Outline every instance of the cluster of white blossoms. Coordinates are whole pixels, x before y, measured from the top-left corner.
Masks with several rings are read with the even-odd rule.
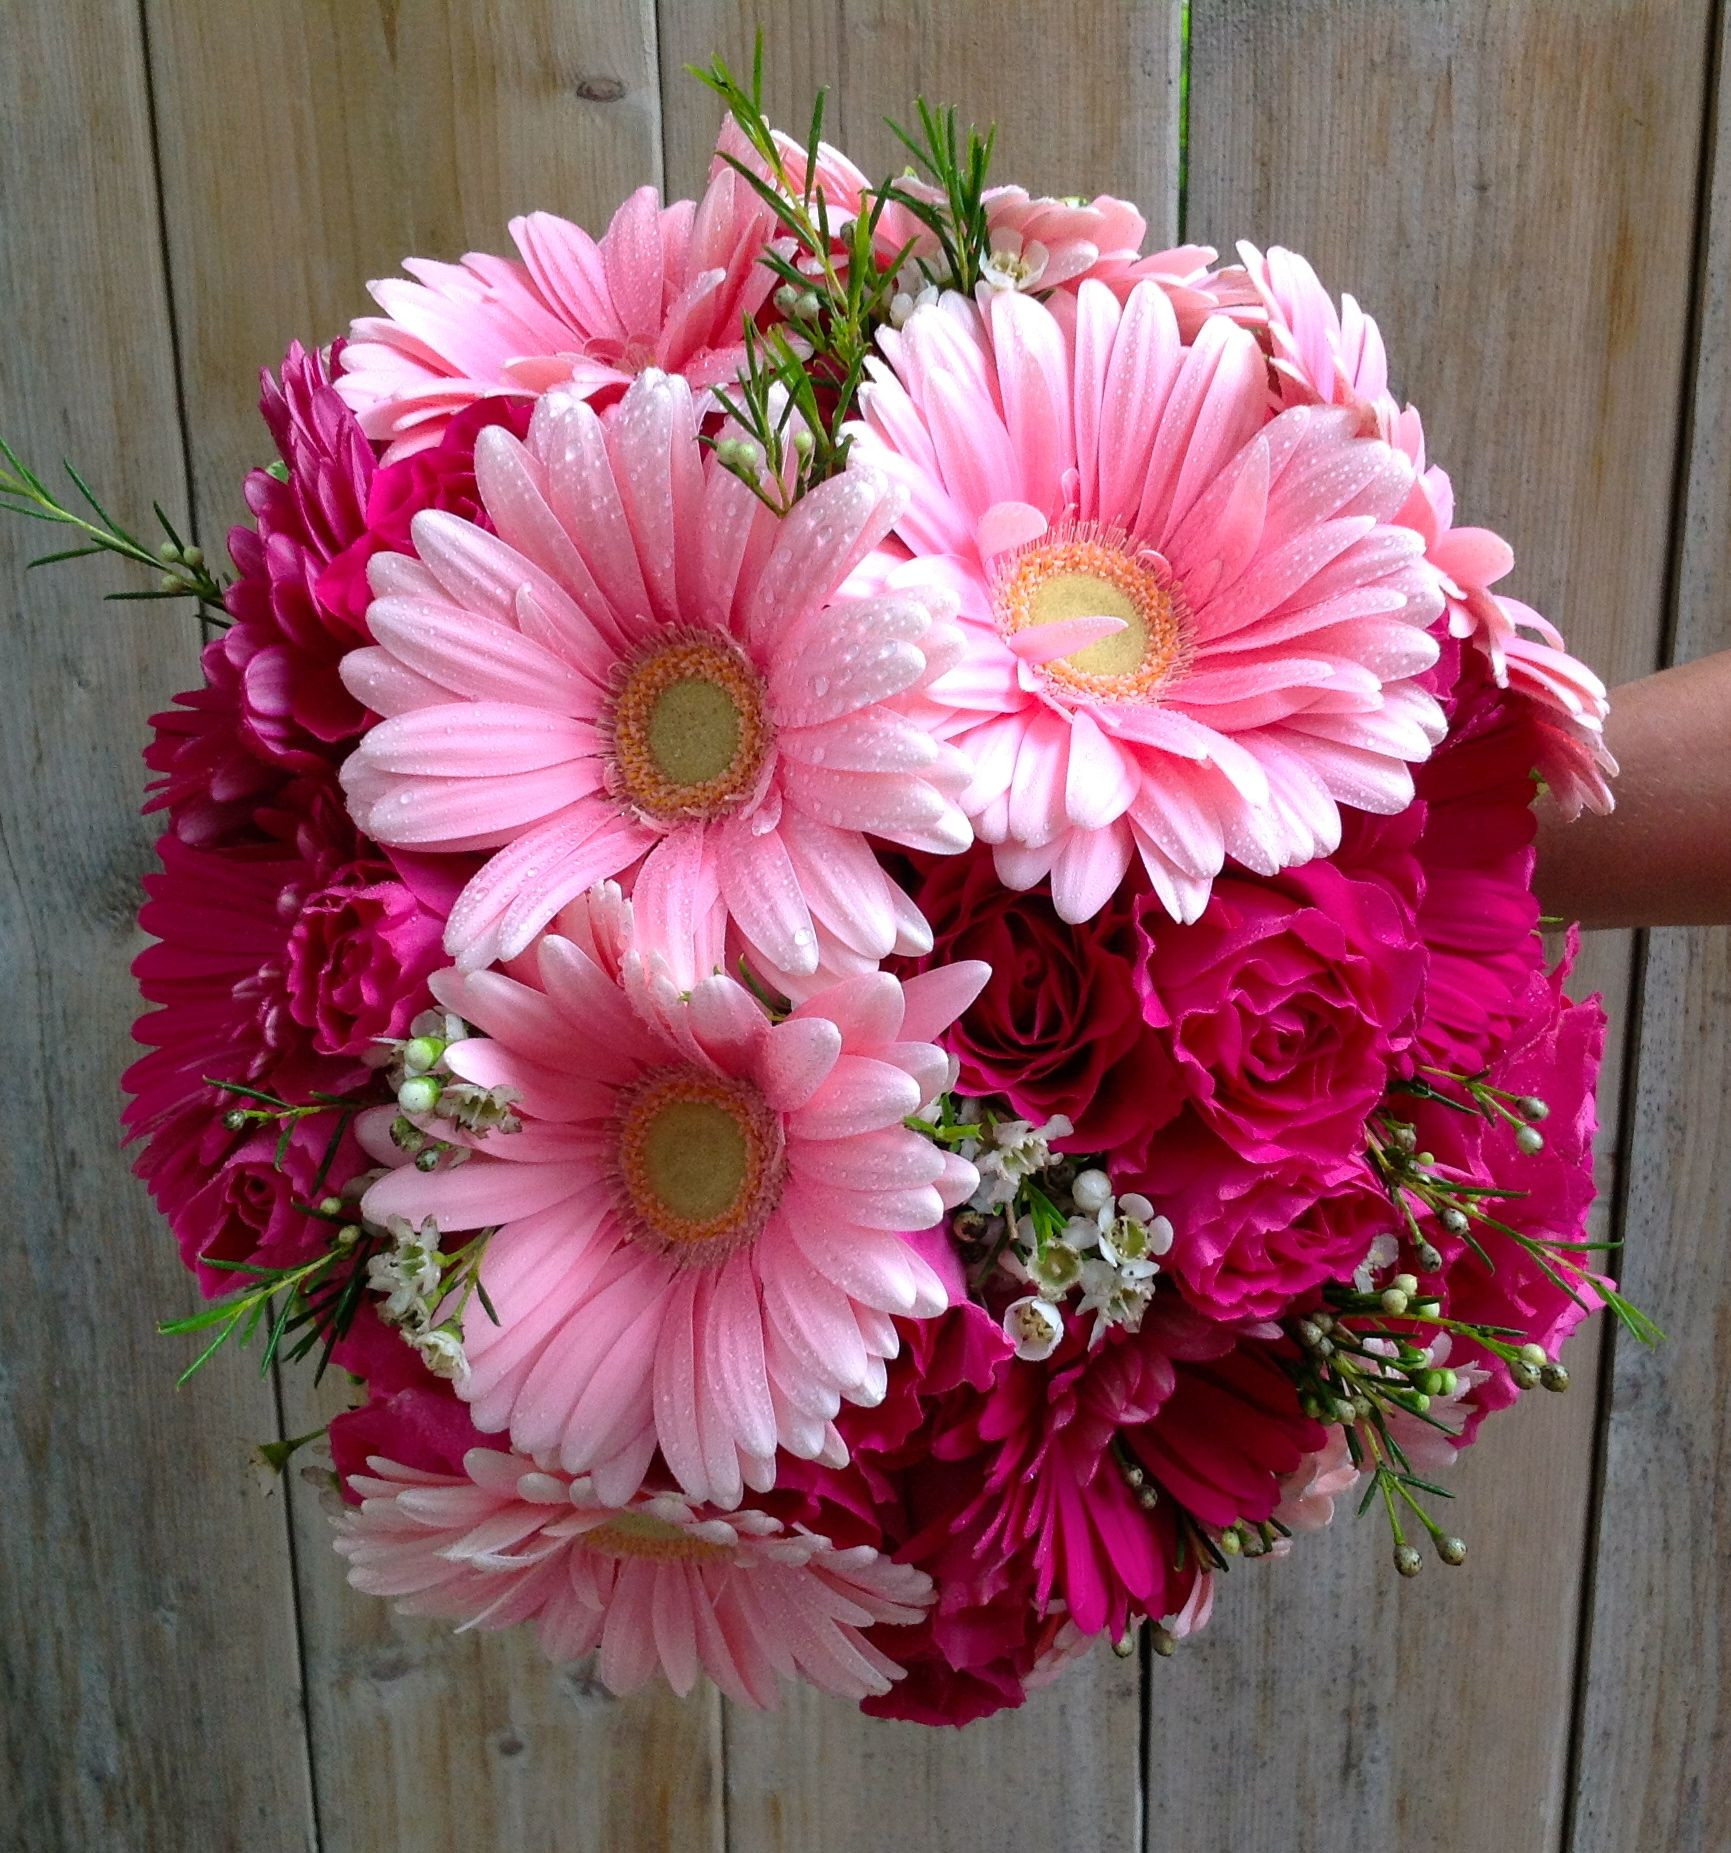
[[[439,1225],[429,1220],[414,1228],[404,1217],[393,1216],[384,1232],[392,1246],[372,1255],[367,1262],[367,1285],[384,1299],[379,1311],[384,1322],[396,1327],[435,1375],[460,1382],[467,1378],[469,1368],[459,1315],[439,1319],[440,1305],[449,1298],[447,1275],[455,1259],[441,1254]]]
[[[516,1090],[503,1086],[483,1087],[456,1077],[447,1061],[448,1049],[474,1035],[470,1026],[454,1013],[430,1009],[413,1018],[408,1038],[382,1043],[388,1054],[387,1076],[403,1114],[391,1131],[394,1141],[413,1154],[422,1170],[461,1163],[469,1155],[467,1145],[445,1143],[413,1122],[430,1116],[471,1134],[520,1131],[521,1121],[515,1110]]]
[[[1034,1289],[1007,1307],[1002,1324],[1022,1360],[1042,1361],[1056,1349],[1066,1329],[1061,1308],[1068,1300],[1076,1314],[1094,1318],[1089,1344],[1097,1345],[1112,1326],[1136,1331],[1154,1291],[1160,1260],[1173,1245],[1173,1226],[1142,1193],[1115,1191],[1107,1171],[1093,1167],[1076,1170],[1074,1160],[1053,1152],[1051,1142],[1073,1133],[1071,1121],[1059,1114],[1037,1127],[1027,1120],[993,1120],[972,1101],[962,1106],[963,1119],[979,1123],[980,1133],[957,1148],[978,1170],[981,1182],[968,1205],[974,1213],[1002,1219],[999,1266]]]
[[[958,1145],[958,1155],[975,1165],[981,1182],[969,1200],[970,1208],[991,1214],[1013,1205],[1026,1179],[1049,1171],[1060,1161],[1051,1150],[1051,1140],[1069,1136],[1074,1130],[1071,1120],[1057,1114],[1038,1127],[1023,1119],[997,1120],[985,1115],[977,1099],[963,1102],[959,1115],[964,1122],[978,1124],[981,1134]]]

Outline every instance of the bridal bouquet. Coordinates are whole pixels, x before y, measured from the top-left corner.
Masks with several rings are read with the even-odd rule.
[[[341,342],[289,352],[262,395],[276,460],[252,472],[227,584],[170,529],[160,549],[62,507],[9,451],[8,497],[152,568],[214,616],[201,685],[153,722],[150,807],[167,826],[143,914],[141,1057],[126,1076],[138,1166],[210,1304],[166,1328],[335,1365],[356,1390],[328,1430],[327,1504],[355,1587],[470,1627],[524,1623],[621,1692],[658,1675],[767,1707],[792,1675],[888,1716],[958,1724],[1016,1704],[1099,1637],[1164,1653],[1207,1622],[1222,1571],[1287,1553],[1344,1499],[1382,1509],[1402,1575],[1466,1550],[1434,1513],[1447,1463],[1521,1390],[1566,1387],[1562,1342],[1600,1304],[1645,1332],[1585,1236],[1602,1017],[1546,959],[1532,887],[1533,795],[1606,808],[1605,691],[1539,613],[1500,591],[1511,549],[1455,512],[1414,410],[1391,396],[1377,326],[1289,251],[1148,250],[1137,208],[988,182],[989,143],[922,105],[907,173],[877,185],[814,131],[791,141],[720,64],[704,75],[730,111],[702,197],[666,205],[642,188],[597,236],[546,212],[510,224],[517,255],[410,261]]]

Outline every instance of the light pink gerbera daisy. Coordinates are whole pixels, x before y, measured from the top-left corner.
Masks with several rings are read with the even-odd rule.
[[[930,688],[975,775],[962,799],[1008,886],[1024,888],[1050,874],[1057,911],[1072,922],[1093,916],[1138,856],[1164,906],[1181,921],[1197,918],[1226,856],[1265,874],[1335,850],[1343,805],[1392,814],[1412,801],[1411,771],[1444,731],[1441,710],[1415,679],[1435,662],[1441,595],[1415,533],[1390,524],[1412,486],[1410,464],[1387,444],[1355,435],[1351,413],[1304,406],[1269,417],[1265,360],[1251,334],[1216,315],[1185,345],[1166,292],[1149,280],[1120,301],[1102,282],[1045,303],[1005,291],[981,310],[952,294],[881,338],[888,364],[875,363],[854,452],[909,487],[896,534],[918,558],[873,576],[884,585],[943,582],[956,593],[968,641],[967,659]]]
[[[599,242],[572,222],[542,211],[512,220],[509,228],[523,261],[472,252],[457,265],[412,258],[404,266],[416,280],[383,279],[368,286],[384,313],[354,321],[336,386],[371,439],[388,442],[390,462],[436,443],[452,415],[477,398],[501,392],[532,396],[562,382],[584,397],[618,391],[649,366],[681,374],[699,389],[730,381],[743,360],[742,321],[758,314],[775,281],[760,260],[772,242],[774,218],[740,175],[724,168],[713,176],[701,200],[661,206],[654,188],[640,188],[621,205]]]
[[[908,703],[962,648],[945,592],[916,586],[872,598],[835,597],[837,586],[895,518],[902,496],[880,472],[853,468],[811,490],[783,520],[699,447],[693,394],[684,380],[654,372],[637,380],[607,424],[570,392],[541,400],[526,443],[490,427],[476,445],[476,481],[496,536],[449,513],[422,512],[411,525],[419,560],[384,554],[372,563],[371,647],[349,654],[341,668],[347,686],[383,719],[344,765],[342,777],[356,821],[377,842],[421,851],[495,850],[451,911],[446,948],[466,968],[516,956],[565,903],[598,881],[634,871],[640,923],[663,946],[703,944],[693,971],[711,966],[712,924],[726,914],[759,957],[791,983],[826,968],[867,968],[891,952],[930,949],[925,925],[879,865],[866,836],[939,853],[965,848],[972,833],[954,798],[968,781],[965,762],[909,718]]]
[[[1529,604],[1490,589],[1513,569],[1515,555],[1507,541],[1490,529],[1453,526],[1454,499],[1450,479],[1440,467],[1425,468],[1424,439],[1418,413],[1409,407],[1398,419],[1393,437],[1417,470],[1413,493],[1398,518],[1424,538],[1427,558],[1441,578],[1451,634],[1483,652],[1497,684],[1530,704],[1539,739],[1537,769],[1563,814],[1573,819],[1584,807],[1604,815],[1615,803],[1608,781],[1619,769],[1603,738],[1609,703],[1607,688],[1595,672],[1568,651],[1561,631]]]
[[[1613,802],[1608,780],[1618,769],[1602,738],[1609,704],[1602,680],[1569,652],[1558,629],[1529,605],[1489,589],[1514,567],[1509,543],[1489,529],[1453,526],[1453,490],[1444,471],[1426,467],[1422,424],[1415,408],[1399,409],[1388,388],[1386,354],[1377,326],[1348,294],[1337,309],[1306,259],[1276,246],[1265,254],[1246,242],[1238,248],[1264,314],[1260,317],[1283,404],[1338,404],[1352,409],[1364,430],[1387,438],[1412,462],[1416,478],[1408,502],[1394,519],[1420,533],[1445,594],[1451,636],[1470,641],[1486,655],[1497,683],[1533,703],[1543,745],[1539,770],[1566,816],[1587,807],[1605,813]]]
[[[722,1515],[668,1492],[640,1494],[624,1509],[601,1502],[591,1481],[544,1469],[518,1455],[472,1448],[460,1476],[428,1472],[373,1456],[370,1474],[351,1478],[362,1503],[340,1515],[336,1548],[348,1559],[350,1583],[366,1594],[396,1599],[401,1611],[458,1618],[465,1629],[535,1623],[544,1652],[561,1662],[599,1651],[599,1678],[615,1694],[630,1693],[659,1673],[684,1697],[702,1671],[730,1698],[764,1710],[778,1704],[777,1675],[797,1675],[824,1691],[854,1700],[885,1693],[903,1671],[862,1635],[872,1625],[917,1622],[931,1601],[931,1579],[864,1546],[845,1548],[751,1508]]]
[[[1323,403],[1352,409],[1367,433],[1391,438],[1398,408],[1388,388],[1386,349],[1377,325],[1350,294],[1343,294],[1338,311],[1307,259],[1278,245],[1265,253],[1246,241],[1237,246],[1247,277],[1265,311],[1262,319],[1282,404]]]
[[[727,1506],[773,1483],[776,1446],[805,1458],[846,1458],[831,1421],[843,1400],[876,1401],[898,1342],[891,1315],[932,1317],[948,1303],[941,1280],[901,1232],[927,1230],[977,1186],[975,1171],[902,1124],[948,1085],[951,1064],[934,1040],[975,997],[988,971],[978,963],[942,968],[902,983],[886,972],[861,973],[815,995],[779,1023],[733,978],[713,974],[682,994],[659,961],[634,950],[615,894],[575,905],[536,949],[533,983],[495,971],[435,977],[434,996],[484,1033],[450,1046],[447,1062],[465,1082],[516,1089],[522,1131],[481,1139],[465,1164],[428,1173],[404,1166],[374,1183],[363,1206],[373,1221],[433,1219],[443,1232],[495,1227],[480,1275],[499,1322],[470,1313],[464,1328],[470,1372],[460,1389],[482,1431],[508,1430],[518,1450],[594,1476],[604,1499],[620,1504],[641,1484],[656,1448],[688,1494]]]

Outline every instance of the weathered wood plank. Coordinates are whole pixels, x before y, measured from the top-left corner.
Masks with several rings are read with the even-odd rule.
[[[713,100],[683,69],[720,54],[741,77],[750,72],[754,32],[764,28],[766,106],[777,125],[803,138],[817,88],[829,86],[825,133],[873,176],[901,170],[908,157],[882,120],[915,123],[914,98],[956,103],[964,120],[999,127],[993,174],[1044,194],[1115,192],[1143,207],[1155,243],[1167,242],[1176,226],[1179,7],[1171,0],[1114,0],[1086,9],[1040,0],[1008,10],[936,0],[865,0],[865,4],[684,0],[663,10],[661,43],[669,186],[681,191],[700,185],[713,149],[717,117]]]
[[[255,386],[258,366],[275,363],[291,338],[327,340],[372,307],[364,281],[395,274],[406,253],[454,260],[468,250],[508,251],[507,218],[538,207],[581,219],[598,230],[624,195],[659,176],[659,103],[651,0],[445,0],[405,7],[398,0],[294,5],[146,0],[162,127],[163,182],[192,432],[195,495],[211,516],[238,516],[243,471],[260,457]]]
[[[1670,1335],[1656,1353],[1620,1338],[1615,1343],[1570,1853],[1610,1853],[1631,1845],[1708,1850],[1731,1845],[1722,1803],[1731,1755],[1731,1550],[1725,1544],[1731,1471],[1731,1175],[1725,1165],[1731,1130],[1731,931],[1718,929],[1654,932],[1645,959],[1629,1151],[1625,1272],[1631,1292]],[[1731,646],[1731,383],[1725,364],[1731,317],[1731,21],[1722,11],[1697,340],[1671,662],[1685,662]]]
[[[248,1444],[276,1433],[272,1392],[243,1361],[215,1362],[195,1389],[176,1396],[172,1377],[185,1355],[153,1332],[155,1318],[186,1307],[193,1289],[118,1144],[119,1083],[137,1003],[125,968],[141,941],[133,924],[153,831],[139,816],[145,717],[196,676],[197,629],[186,607],[102,605],[117,567],[93,560],[25,576],[25,559],[70,544],[63,531],[9,520],[0,538],[0,606],[7,642],[8,716],[0,807],[0,983],[12,1131],[0,1153],[5,1291],[0,1297],[0,1463],[4,1572],[0,1577],[0,1839],[47,1853],[175,1853],[190,1846],[311,1846],[312,1818],[297,1670],[288,1540],[281,1511],[258,1498],[246,1464]],[[152,495],[178,505],[183,478],[152,162],[145,61],[135,6],[82,0],[8,10],[0,84],[0,429],[49,475],[64,455],[81,463],[122,519],[146,531]]]
[[[1383,325],[1399,382],[1424,412],[1433,456],[1453,470],[1462,520],[1487,520],[1514,539],[1520,562],[1512,587],[1564,624],[1573,645],[1614,682],[1651,670],[1658,656],[1683,355],[1708,5],[1700,0],[1529,6],[1491,0],[1393,8],[1370,0],[1211,0],[1193,10],[1189,234],[1227,244],[1239,235],[1304,249],[1333,288],[1351,289]],[[1460,1472],[1458,1521],[1474,1547],[1471,1567],[1400,1586],[1370,1525],[1307,1542],[1295,1560],[1232,1579],[1209,1637],[1155,1675],[1150,1782],[1151,1846],[1214,1848],[1299,1833],[1299,1844],[1472,1844],[1517,1822],[1523,1847],[1558,1844],[1593,1451],[1593,1339],[1575,1346],[1576,1395],[1506,1416]],[[1624,936],[1591,943],[1577,983],[1605,991],[1614,1026],[1602,1090],[1602,1187],[1614,1193],[1620,1074],[1631,952]]]
[[[369,307],[364,280],[394,273],[406,253],[454,259],[468,249],[508,250],[507,218],[535,206],[560,211],[598,229],[629,190],[660,177],[660,126],[652,9],[647,0],[519,4],[236,6],[213,0],[146,0],[163,130],[162,163],[199,511],[209,529],[237,509],[243,473],[265,446],[254,408],[256,368],[274,363],[291,337],[324,341]],[[575,1673],[546,1666],[530,1638],[454,1636],[441,1626],[402,1621],[348,1591],[315,1498],[292,1484],[308,1700],[321,1830],[326,1853],[369,1853],[381,1846],[550,1849],[720,1845],[719,1702],[711,1695],[682,1704],[666,1694],[615,1705]],[[306,1383],[284,1383],[293,1433],[321,1422]]]
[[[1000,126],[995,176],[1051,193],[1115,191],[1138,200],[1159,242],[1176,230],[1177,6],[1120,1],[1083,12],[1045,0],[1003,16],[988,8],[898,3],[740,6],[728,0],[662,10],[662,60],[670,185],[700,185],[714,142],[717,111],[682,67],[720,52],[740,73],[749,70],[755,24],[766,29],[766,105],[780,125],[803,136],[816,89],[831,85],[827,132],[870,172],[892,172],[905,162],[881,118],[912,121],[915,96],[959,104],[963,117]],[[883,1843],[882,1795],[894,1795],[898,1816],[916,1823],[915,1841],[959,1853],[1008,1845],[1069,1844],[1114,1850],[1138,1843],[1138,1672],[1102,1651],[1018,1711],[954,1734],[873,1721],[835,1702],[801,1692],[781,1718],[729,1712],[727,1771],[730,1844],[742,1848],[848,1853]]]

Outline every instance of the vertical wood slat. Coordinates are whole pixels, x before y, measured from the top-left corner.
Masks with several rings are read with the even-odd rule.
[[[27,558],[74,544],[66,530],[8,519],[0,544],[0,609],[7,641],[8,715],[0,796],[0,966],[10,1130],[1,1146],[0,1463],[6,1542],[0,1601],[0,1839],[47,1853],[174,1853],[191,1846],[311,1847],[313,1833],[284,1515],[258,1497],[246,1464],[249,1443],[275,1433],[271,1391],[244,1362],[216,1361],[196,1390],[175,1395],[176,1349],[153,1331],[155,1318],[186,1308],[192,1289],[120,1146],[116,1118],[136,999],[125,968],[141,941],[133,923],[154,830],[139,818],[145,716],[196,676],[198,628],[184,605],[103,605],[115,564],[90,560],[25,576]],[[144,48],[132,0],[79,0],[63,6],[8,9],[0,88],[0,429],[50,478],[64,455],[80,462],[120,519],[147,533],[153,495],[176,507],[184,478],[161,259]]]
[[[1350,288],[1383,325],[1399,385],[1425,413],[1432,457],[1452,470],[1462,522],[1485,520],[1513,538],[1520,564],[1510,586],[1564,623],[1573,646],[1614,682],[1651,670],[1659,649],[1687,308],[1707,0],[1619,0],[1564,6],[1478,0],[1396,8],[1371,0],[1198,0],[1192,19],[1189,236],[1288,243],[1309,254],[1332,289]],[[1208,1637],[1154,1673],[1150,1847],[1223,1848],[1298,1830],[1300,1844],[1474,1844],[1517,1823],[1522,1847],[1559,1844],[1591,1484],[1595,1336],[1574,1346],[1575,1396],[1525,1400],[1458,1468],[1456,1522],[1474,1548],[1470,1567],[1399,1585],[1370,1519],[1303,1542],[1289,1561],[1232,1577]],[[1623,935],[1590,942],[1575,988],[1604,990],[1613,1028],[1601,1090],[1601,1188],[1612,1197],[1631,948]]]
[[[554,0],[453,0],[417,7],[326,1],[290,8],[201,0],[145,0],[160,111],[162,172],[198,516],[211,537],[239,512],[243,473],[269,451],[255,408],[257,367],[275,363],[291,337],[323,343],[371,306],[363,287],[412,253],[452,261],[469,249],[509,250],[507,219],[540,206],[599,227],[624,195],[661,172],[654,16],[648,0],[596,0],[577,9]],[[566,1849],[720,1845],[719,1700],[711,1693],[683,1703],[663,1691],[616,1704],[577,1670],[547,1666],[530,1637],[454,1636],[444,1623],[408,1621],[347,1589],[316,1499],[291,1483],[314,1780],[324,1853],[371,1853],[376,1847]],[[315,1428],[335,1407],[297,1372],[284,1377],[290,1432]],[[269,1691],[292,1686],[292,1667],[276,1663],[263,1675]]]
[[[1718,1853],[1731,1846],[1723,1801],[1731,1759],[1731,1547],[1731,1432],[1724,1415],[1731,1402],[1731,1126],[1731,929],[1652,932],[1642,975],[1626,1208],[1624,1274],[1630,1292],[1670,1336],[1656,1352],[1619,1337],[1613,1349],[1596,1560],[1582,1698],[1570,1853],[1617,1853],[1635,1846]],[[1702,257],[1690,437],[1681,489],[1676,622],[1668,659],[1679,664],[1731,646],[1731,379],[1725,364],[1731,333],[1731,13],[1719,8],[1717,90],[1702,205]]]
[[[738,5],[735,0],[683,0],[661,11],[663,98],[670,189],[687,192],[703,184],[718,124],[715,100],[682,69],[720,52],[739,74],[749,72],[755,25],[766,30],[766,105],[777,124],[803,138],[816,90],[831,86],[826,133],[871,173],[898,171],[907,158],[881,122],[886,114],[912,122],[914,98],[959,102],[964,118],[1000,127],[993,174],[1046,193],[1117,191],[1144,206],[1155,242],[1167,242],[1176,227],[1178,6],[1125,0],[1085,10],[1046,0],[1001,13],[995,8],[883,1]],[[1113,1853],[1140,1843],[1138,1668],[1101,1651],[1020,1709],[955,1733],[876,1721],[808,1691],[792,1695],[784,1717],[727,1710],[728,1843],[742,1853],[847,1853],[882,1846],[887,1797],[916,1844],[958,1853],[1010,1845],[1074,1844]]]

